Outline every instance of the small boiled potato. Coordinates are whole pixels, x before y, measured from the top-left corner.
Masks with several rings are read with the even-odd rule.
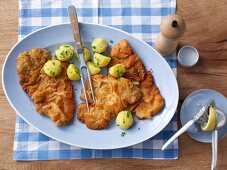
[[[107,41],[103,38],[95,38],[92,43],[91,46],[92,44],[92,50],[97,53],[102,53],[106,51],[108,46]]]
[[[84,60],[85,62],[89,60],[90,56],[90,51],[87,49],[89,48],[83,47],[83,52]],[[79,55],[76,53],[76,57],[79,62],[80,60]]]
[[[72,64],[70,64],[67,69],[67,75],[70,80],[80,80],[80,72],[76,65]]]
[[[100,68],[95,66],[95,64],[91,62],[87,62],[87,66],[91,75],[94,75],[100,73],[101,69]]]
[[[109,68],[109,74],[110,74],[115,77],[121,77],[125,72],[125,68],[123,64],[117,64]]]
[[[104,67],[108,65],[111,60],[111,58],[103,55],[102,54],[94,53],[93,60],[93,62],[96,66],[100,67]]]
[[[55,53],[56,56],[58,60],[62,61],[66,61],[72,59],[74,55],[74,48],[70,45],[62,45],[58,47]]]
[[[116,121],[116,125],[120,127],[120,128],[125,130],[131,127],[133,123],[133,117],[130,111],[121,111],[117,116]]]
[[[62,67],[61,66],[61,62],[57,60],[51,60],[47,61],[44,65],[44,71],[47,75],[51,77],[55,77],[61,74]]]

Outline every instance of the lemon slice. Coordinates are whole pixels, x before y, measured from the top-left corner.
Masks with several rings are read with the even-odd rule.
[[[209,109],[209,114],[208,121],[201,126],[201,129],[205,131],[211,131],[215,129],[216,123],[216,111],[214,107],[210,106]]]

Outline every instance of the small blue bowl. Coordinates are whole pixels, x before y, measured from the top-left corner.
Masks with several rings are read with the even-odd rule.
[[[201,106],[204,106],[210,99],[214,99],[217,108],[225,113],[226,118],[227,116],[227,99],[221,94],[213,90],[203,89],[196,91],[191,94],[187,97],[183,103],[182,108],[181,106],[180,117],[182,126],[184,126],[189,120],[193,119],[193,118],[197,112],[201,109]],[[212,134],[211,132],[207,132],[200,130],[195,130],[197,129],[196,124],[193,124],[187,131],[188,134],[194,139],[200,142],[210,143],[212,139]],[[224,126],[219,129],[218,130],[218,135],[219,139],[223,138],[227,133],[227,121]]]

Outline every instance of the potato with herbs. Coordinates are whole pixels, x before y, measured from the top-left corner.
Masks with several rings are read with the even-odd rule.
[[[97,53],[102,53],[106,51],[108,47],[107,41],[103,38],[95,38],[92,43],[91,46],[92,44],[92,50]]]
[[[67,75],[70,80],[80,80],[80,72],[77,66],[73,64],[70,64],[67,69]]]
[[[89,60],[90,56],[90,51],[87,49],[89,48],[83,47],[83,52],[84,60],[85,62]],[[76,53],[77,62],[78,61],[80,61],[80,58],[78,54]]]
[[[61,61],[67,61],[73,58],[74,54],[74,48],[70,45],[62,45],[58,47],[55,53],[57,59]]]
[[[111,58],[98,53],[94,53],[93,59],[93,63],[98,67],[104,67],[108,65],[111,60]]]
[[[117,64],[109,68],[109,74],[110,74],[114,77],[119,77],[123,76],[123,75],[125,72],[125,68],[123,64]]]
[[[100,73],[101,69],[100,68],[95,66],[95,64],[91,62],[87,62],[87,66],[91,75],[94,75]]]
[[[62,67],[61,66],[61,62],[57,60],[51,60],[47,61],[44,65],[44,71],[47,75],[51,77],[55,77],[61,74]]]
[[[120,128],[125,130],[131,127],[133,123],[133,117],[130,111],[121,111],[117,116],[116,121],[116,125],[120,127]]]

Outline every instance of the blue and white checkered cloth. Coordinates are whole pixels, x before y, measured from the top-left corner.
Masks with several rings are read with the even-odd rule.
[[[162,17],[175,12],[176,4],[175,0],[121,0],[40,0],[19,0],[19,39],[23,38],[24,36],[37,29],[48,25],[64,23],[68,21],[67,6],[74,4],[77,10],[79,21],[109,25],[121,29],[130,33],[134,36],[152,45],[156,36],[159,31],[159,27]],[[178,142],[176,139],[172,146],[164,151],[161,151],[161,146],[177,131],[177,120],[176,113],[174,117],[165,129],[154,137],[142,143],[132,146],[126,148],[109,150],[99,150],[85,149],[65,144],[54,140],[44,135],[29,125],[18,116],[17,116],[16,120],[14,149],[14,160],[41,160],[64,159],[104,158],[131,158],[154,159],[178,159]],[[169,57],[167,61],[170,65],[176,74],[176,62],[175,55]]]

